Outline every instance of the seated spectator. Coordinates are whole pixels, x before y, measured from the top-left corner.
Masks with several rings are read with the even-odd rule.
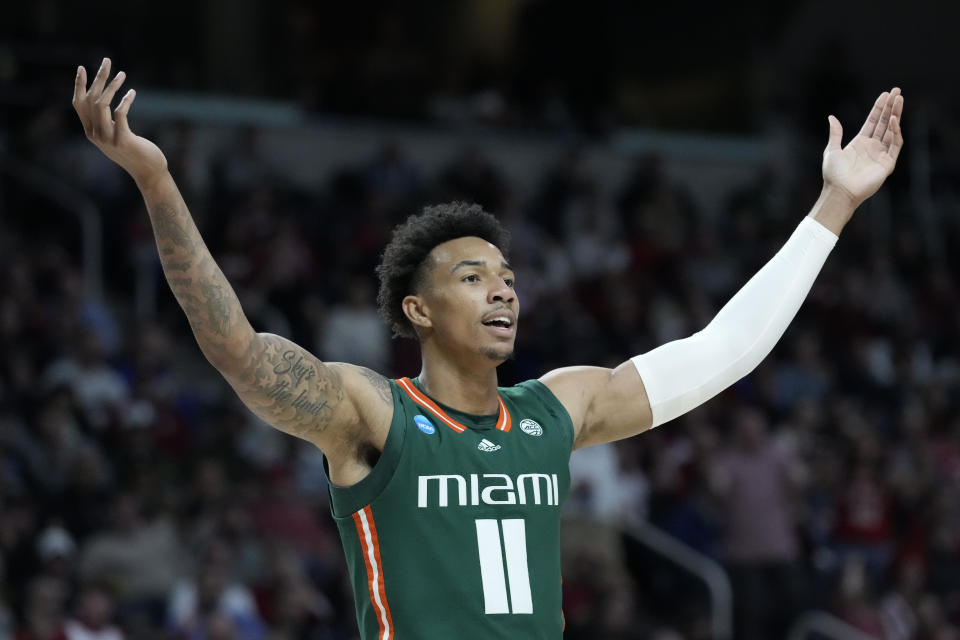
[[[163,604],[169,591],[182,573],[184,563],[183,552],[173,522],[161,515],[149,521],[142,515],[139,497],[132,493],[123,493],[114,500],[109,528],[92,535],[81,548],[79,568],[80,577],[83,581],[107,584],[116,592],[121,616],[145,617],[156,622],[162,619]]]
[[[65,630],[64,619],[64,612],[67,596],[67,589],[62,580],[47,576],[39,576],[31,581],[28,587],[24,614],[22,622],[14,636],[14,640],[68,640]]]
[[[266,629],[258,611],[252,592],[244,585],[234,579],[231,572],[233,553],[229,544],[223,539],[217,539],[211,543],[199,565],[194,578],[180,581],[175,585],[170,594],[167,612],[167,626],[176,637],[188,640],[214,640],[221,637],[233,640],[258,640],[266,638]]]
[[[89,585],[82,590],[78,597],[75,612],[75,616],[67,620],[65,627],[66,636],[67,640],[124,640],[124,635],[111,621],[113,613],[113,603],[108,591],[104,587],[96,585]]]
[[[337,611],[325,594],[317,588],[306,574],[304,564],[297,553],[285,546],[275,545],[271,550],[266,578],[255,589],[258,607],[271,629],[271,640],[282,640],[309,637],[322,633],[322,629],[329,629],[336,623]],[[335,590],[338,585],[331,585]]]
[[[860,462],[852,472],[838,503],[834,523],[834,540],[842,556],[858,556],[866,562],[865,567],[872,579],[876,580],[885,574],[890,562],[894,544],[893,507],[889,490],[880,479],[874,467],[866,462]]]
[[[350,362],[379,371],[389,369],[390,343],[390,335],[388,329],[379,316],[374,302],[377,295],[370,281],[363,278],[353,278],[346,288],[346,299],[343,303],[331,306],[325,314],[322,333],[318,341],[319,351],[327,361]]]
[[[40,571],[46,575],[59,578],[68,584],[75,573],[75,565],[76,545],[73,537],[69,531],[58,525],[50,525],[38,534],[36,547],[37,557],[40,562]]]
[[[862,558],[855,556],[849,556],[845,562],[841,570],[838,587],[838,593],[836,599],[837,605],[834,613],[844,621],[860,630],[877,638],[885,637],[880,613],[872,590],[866,565]]]
[[[758,640],[785,636],[790,622],[798,607],[799,579],[796,565],[798,546],[790,505],[793,491],[790,474],[791,461],[768,439],[766,416],[754,408],[742,408],[735,413],[735,445],[719,455],[712,470],[712,486],[719,498],[725,526],[723,546],[727,565],[731,570],[734,592],[737,639]]]
[[[71,390],[88,424],[98,431],[102,431],[115,424],[125,412],[129,394],[129,390],[125,381],[107,362],[99,336],[91,330],[84,330],[78,338],[76,353],[65,356],[55,361],[44,371],[43,376],[46,388],[53,389],[59,386],[65,386]]]

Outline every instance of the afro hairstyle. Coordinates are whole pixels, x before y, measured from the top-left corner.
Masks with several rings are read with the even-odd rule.
[[[481,205],[455,201],[449,203],[427,206],[394,228],[390,241],[384,250],[380,263],[376,268],[379,284],[377,300],[380,315],[390,326],[394,336],[415,338],[416,334],[412,325],[402,310],[402,300],[408,295],[414,294],[425,278],[427,257],[436,246],[451,240],[463,237],[479,237],[494,245],[506,256],[509,246],[509,233],[494,216],[484,210]]]

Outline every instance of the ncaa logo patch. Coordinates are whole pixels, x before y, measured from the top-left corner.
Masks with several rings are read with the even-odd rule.
[[[532,436],[541,436],[543,432],[541,425],[534,420],[530,419],[523,419],[520,423],[521,430],[525,433]]]
[[[429,419],[418,413],[413,419],[419,430],[428,435],[433,435],[436,431],[436,429]]]

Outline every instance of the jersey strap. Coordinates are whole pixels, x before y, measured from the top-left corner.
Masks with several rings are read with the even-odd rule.
[[[383,575],[379,540],[371,508],[369,504],[352,515],[360,541],[367,575],[367,583],[371,604],[379,625],[378,640],[393,640],[395,636],[393,623],[389,605],[387,601]]]
[[[468,428],[452,418],[439,406],[415,387],[408,377],[395,380],[412,400],[426,409],[456,432],[461,433]],[[510,431],[512,424],[512,418],[500,395],[498,395],[499,412],[496,429],[506,432]]]

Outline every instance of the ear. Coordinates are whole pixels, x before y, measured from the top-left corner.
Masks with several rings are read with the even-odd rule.
[[[404,313],[413,325],[418,334],[420,330],[432,327],[429,310],[426,301],[423,297],[415,295],[408,295],[402,301],[402,309]]]

